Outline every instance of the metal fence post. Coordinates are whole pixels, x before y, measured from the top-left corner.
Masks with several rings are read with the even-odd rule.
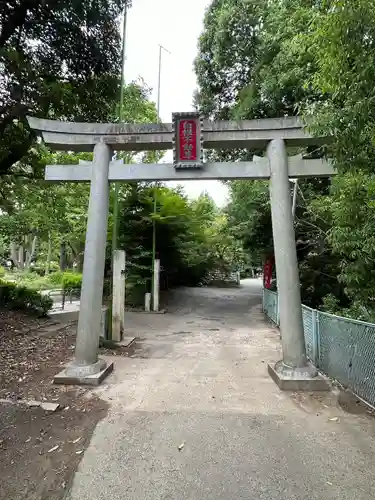
[[[312,361],[315,366],[318,367],[319,361],[319,334],[318,329],[319,331],[318,318],[318,311],[314,309],[312,311]]]
[[[279,300],[279,296],[277,292],[276,299],[276,322],[277,326],[280,326],[280,313]]]
[[[319,368],[320,362],[320,351],[321,347],[320,328],[320,324],[321,316],[319,311],[317,309],[316,314],[316,348],[317,346],[316,355],[317,353],[316,367]]]

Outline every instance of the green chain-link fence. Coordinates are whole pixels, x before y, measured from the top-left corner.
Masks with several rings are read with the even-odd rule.
[[[330,377],[335,379],[375,407],[375,324],[368,323],[326,313],[302,306],[302,312],[307,355],[319,370]],[[263,309],[265,313],[275,324],[279,326],[278,294],[265,289],[263,293]]]
[[[277,325],[279,325],[278,308],[278,297],[277,293],[266,289],[264,289],[263,294],[263,309],[267,316]]]

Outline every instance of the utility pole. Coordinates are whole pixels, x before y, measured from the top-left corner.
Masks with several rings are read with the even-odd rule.
[[[156,248],[156,211],[157,207],[156,198],[156,189],[154,189],[154,200],[153,223],[152,251],[152,297],[154,301],[155,293],[154,287],[155,281],[155,270]],[[159,53],[158,76],[157,101],[157,119],[160,123],[160,110],[161,88],[161,78],[162,56],[162,52],[164,51],[171,55],[171,53],[169,50],[159,44]]]
[[[298,183],[298,179],[292,179],[290,180],[294,183],[293,198],[292,206],[292,210],[293,222],[295,218],[296,207],[297,197]]]
[[[121,272],[125,269],[125,252],[118,249],[119,217],[119,199],[120,183],[115,181],[114,186],[113,223],[112,238],[111,267],[111,278],[112,306],[110,313],[109,322],[111,326],[111,336],[113,340],[117,341],[121,340],[124,324],[125,279]],[[120,91],[118,117],[121,123],[123,120],[123,103],[124,97],[125,75],[124,71],[126,58],[126,39],[127,17],[128,10],[131,6],[131,0],[126,0],[123,17],[122,43],[121,56],[121,66]]]
[[[171,55],[171,52],[167,49],[161,45],[159,43],[159,55],[158,76],[158,80],[157,101],[157,118],[159,122],[160,107],[160,103],[161,85],[161,76],[162,56],[162,52],[164,51]]]
[[[121,122],[123,119],[123,104],[124,94],[125,76],[124,72],[126,59],[126,42],[127,20],[127,10],[132,6],[131,0],[127,0],[124,10],[123,23],[122,52],[121,69],[120,91],[119,110],[119,121]],[[117,249],[118,245],[119,207],[119,190],[120,186],[118,182],[115,182],[114,187],[114,195],[113,218],[112,246],[112,254],[113,256],[113,251]]]

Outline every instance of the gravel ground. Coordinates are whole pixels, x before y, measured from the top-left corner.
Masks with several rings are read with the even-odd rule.
[[[115,358],[115,372],[94,392],[110,404],[109,413],[97,426],[74,478],[68,498],[72,500],[113,500],[227,500],[231,499],[282,500],[373,500],[375,491],[373,464],[375,449],[375,421],[366,411],[360,414],[356,404],[348,406],[338,390],[322,394],[281,392],[267,374],[267,364],[281,358],[279,332],[266,322],[261,311],[261,282],[249,279],[240,289],[198,289],[178,290],[172,295],[165,315],[126,314],[126,332],[139,338],[129,358]]]

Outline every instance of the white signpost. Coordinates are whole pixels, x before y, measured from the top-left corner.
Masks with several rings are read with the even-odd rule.
[[[307,360],[303,330],[300,290],[289,179],[335,175],[332,166],[324,160],[308,160],[300,156],[287,157],[287,147],[325,144],[328,138],[314,138],[304,128],[296,117],[233,122],[211,122],[203,120],[195,113],[175,115],[173,124],[95,124],[73,123],[28,118],[31,127],[41,132],[47,145],[56,150],[95,151],[93,164],[47,166],[45,178],[51,182],[67,181],[91,183],[80,312],[74,361],[54,378],[57,383],[97,384],[114,368],[98,358],[98,351],[102,297],[108,209],[108,182],[113,181],[156,181],[202,179],[270,179],[270,194],[276,266],[280,306],[280,326],[284,359],[269,367],[269,373],[282,389],[320,390],[326,387],[323,379],[318,376],[316,368]],[[164,164],[144,164],[124,165],[110,160],[114,150],[137,151],[174,149],[174,163],[170,165]],[[203,163],[203,148],[209,149],[222,148],[264,148],[268,154],[251,162]]]

